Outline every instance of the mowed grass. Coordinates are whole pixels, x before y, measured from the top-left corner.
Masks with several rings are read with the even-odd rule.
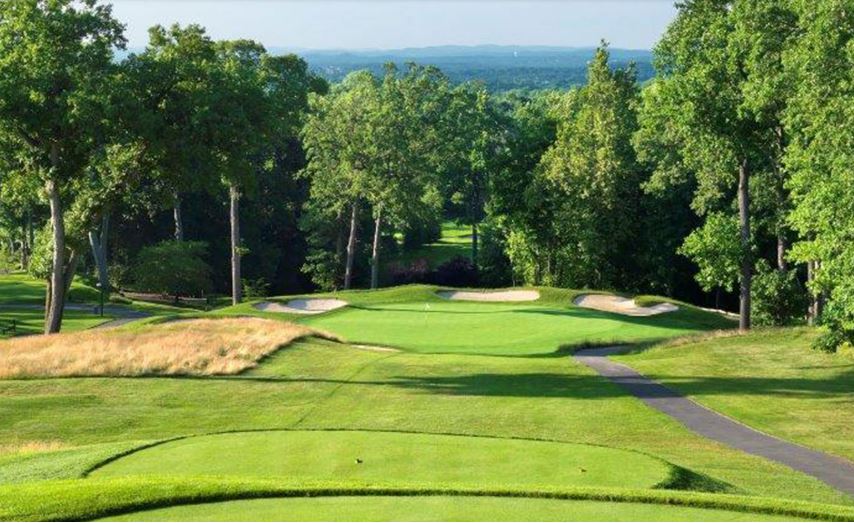
[[[172,441],[144,449],[111,462],[93,472],[92,477],[179,474],[214,476],[284,477],[304,481],[341,479],[380,482],[392,478],[421,483],[437,482],[440,477],[442,484],[483,488],[552,486],[557,487],[590,486],[648,488],[667,484],[675,474],[674,468],[662,461],[643,454],[604,447],[541,441],[442,435],[355,431],[270,431],[210,435]]]
[[[699,332],[701,327],[678,316],[661,316],[646,318],[636,318],[569,306],[561,307],[523,303],[482,303],[445,300],[360,306],[301,320],[304,324],[334,333],[351,342],[375,344],[428,353],[457,353],[507,355],[551,354],[563,345],[620,343],[665,338]]]
[[[615,358],[716,410],[758,429],[788,440],[854,460],[854,359],[848,354],[828,354],[809,348],[816,334],[812,328],[758,330],[744,335],[718,336],[690,341],[661,344],[648,349]]]
[[[725,447],[690,433],[682,425],[652,410],[567,357],[515,357],[373,352],[327,341],[310,339],[299,341],[263,360],[259,366],[239,376],[195,378],[80,378],[0,380],[0,440],[19,443],[55,441],[70,448],[49,453],[10,455],[0,460],[0,480],[7,483],[82,477],[113,447],[128,448],[127,442],[143,442],[196,434],[275,429],[392,431],[426,434],[449,434],[546,440],[640,451],[693,472],[681,478],[679,488],[724,490],[735,493],[851,505],[854,500],[808,476]],[[456,466],[453,462],[427,463],[421,472],[440,485]],[[389,475],[384,481],[396,484],[407,479]],[[617,479],[623,474],[619,466],[612,470]],[[501,453],[491,455],[500,464]]]
[[[437,241],[414,249],[404,250],[400,246],[400,252],[393,254],[386,266],[394,264],[401,265],[405,267],[418,260],[425,260],[431,270],[456,257],[463,257],[470,258],[472,244],[471,227],[466,225],[459,225],[451,221],[442,222],[440,237]]]
[[[592,501],[521,498],[440,496],[395,497],[391,496],[341,496],[343,497],[281,498],[232,501],[171,507],[131,513],[110,517],[104,521],[789,521],[791,517],[723,510],[636,503],[612,503]]]
[[[0,333],[0,339],[9,338],[13,336],[40,334],[44,332],[44,313],[41,309],[25,307],[9,307],[0,305],[0,329],[9,326],[13,320],[16,325],[15,332],[8,332]],[[112,316],[106,314],[102,317],[91,312],[67,309],[64,313],[62,325],[63,332],[74,332],[89,329],[111,320]]]

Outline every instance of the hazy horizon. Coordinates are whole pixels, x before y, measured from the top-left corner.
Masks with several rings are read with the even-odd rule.
[[[603,38],[616,48],[646,50],[653,46],[676,13],[671,0],[576,0],[572,1],[540,0],[526,2],[517,0],[373,0],[362,2],[351,0],[269,0],[257,1],[215,0],[112,0],[115,16],[125,24],[129,48],[145,47],[147,40],[147,29],[154,24],[164,25],[197,23],[205,27],[215,39],[251,38],[267,46],[295,50],[326,51],[378,51],[447,46],[527,46],[586,48],[596,46]]]

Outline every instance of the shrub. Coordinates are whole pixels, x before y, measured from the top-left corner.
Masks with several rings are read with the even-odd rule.
[[[445,286],[460,287],[474,286],[477,285],[477,269],[469,258],[458,256],[437,267],[435,279],[437,284]]]
[[[134,272],[134,278],[137,289],[146,292],[155,292],[175,296],[176,302],[181,295],[200,295],[210,291],[212,287],[211,278],[211,268],[204,260],[207,250],[207,243],[192,241],[181,242],[170,240],[140,250]]]
[[[831,300],[825,309],[820,319],[822,326],[822,333],[813,343],[813,348],[827,352],[836,352],[842,347],[854,345],[854,314],[839,302]]]
[[[242,284],[244,296],[248,299],[261,298],[268,296],[270,284],[262,277],[254,280],[242,279]]]
[[[427,283],[431,278],[428,261],[422,257],[413,261],[407,266],[397,263],[391,264],[389,268],[389,275],[393,285],[399,285],[415,283]]]
[[[799,281],[795,270],[781,271],[771,267],[767,261],[763,260],[757,263],[752,289],[752,312],[754,320],[757,325],[767,325],[780,326],[789,324],[805,316],[808,303],[807,293]]]

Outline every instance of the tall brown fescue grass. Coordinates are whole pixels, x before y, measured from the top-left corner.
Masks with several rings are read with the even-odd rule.
[[[0,342],[0,378],[60,377],[81,376],[206,375],[234,375],[255,366],[259,360],[292,341],[317,332],[300,325],[256,318],[237,318],[233,319],[201,319],[171,322],[130,330],[100,330],[72,333],[15,338]]]

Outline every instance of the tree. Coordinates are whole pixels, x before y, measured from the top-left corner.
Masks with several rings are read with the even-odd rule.
[[[2,5],[0,29],[0,125],[2,132],[11,134],[20,147],[17,153],[29,176],[37,176],[44,185],[44,192],[50,208],[52,232],[52,256],[44,332],[53,333],[60,331],[66,290],[73,274],[75,254],[66,253],[63,193],[68,190],[68,183],[81,176],[94,146],[92,136],[100,124],[106,84],[114,69],[112,59],[113,47],[124,47],[122,27],[112,16],[110,7],[96,4],[95,0],[55,0],[48,2],[33,0],[10,0]]]
[[[304,221],[303,226],[315,232],[316,226],[334,221],[346,226],[346,245],[337,238],[331,241],[346,250],[344,264],[343,288],[349,289],[352,283],[358,231],[360,209],[365,191],[365,135],[362,131],[378,99],[378,86],[375,78],[367,71],[350,74],[327,95],[310,97],[310,110],[302,134],[308,162],[301,175],[310,180],[309,216],[318,218]],[[328,259],[327,263],[306,265],[304,269],[314,273],[313,278],[317,282],[333,282],[338,280],[327,273]],[[316,238],[315,245],[322,245],[319,252],[310,253],[310,258],[319,259],[328,248],[326,243]]]
[[[633,68],[611,70],[607,46],[602,45],[588,68],[588,85],[563,97],[556,109],[559,117],[555,142],[544,154],[539,166],[540,188],[556,195],[551,205],[554,213],[553,224],[558,247],[555,263],[560,266],[559,283],[571,287],[628,287],[636,273],[632,253],[636,233],[640,184],[640,175],[631,141],[636,126],[637,83]]]
[[[727,209],[734,193],[739,219],[739,237],[742,251],[739,284],[741,330],[750,328],[751,288],[754,261],[752,256],[754,241],[751,235],[752,206],[750,188],[752,177],[771,171],[778,165],[784,143],[779,131],[779,118],[786,95],[780,67],[780,57],[789,35],[789,20],[779,2],[743,0],[698,0],[679,4],[678,14],[655,49],[658,75],[655,85],[657,100],[668,105],[642,115],[642,127],[673,129],[665,137],[677,146],[679,159],[665,163],[664,169],[672,170],[678,164],[695,178],[696,188],[693,205],[699,214]],[[669,124],[654,123],[662,117],[669,118]],[[779,238],[783,238],[784,231],[778,227]],[[781,180],[784,173],[778,172],[776,177]]]
[[[785,165],[793,173],[789,184],[795,204],[790,217],[792,226],[800,233],[801,239],[794,245],[792,255],[795,260],[808,263],[812,276],[810,287],[815,297],[811,309],[811,317],[821,317],[823,296],[829,296],[829,305],[822,321],[829,327],[830,331],[819,344],[823,347],[833,350],[843,343],[854,343],[854,193],[851,189],[854,185],[854,153],[852,133],[854,129],[854,88],[852,46],[854,31],[854,10],[847,0],[821,0],[816,2],[794,1],[801,33],[795,43],[786,50],[784,60],[794,92],[785,113],[785,123],[792,142],[785,152]]]
[[[449,200],[461,209],[461,221],[472,227],[472,263],[478,267],[478,224],[484,219],[490,174],[495,171],[502,156],[500,152],[505,140],[499,118],[491,104],[488,93],[482,84],[466,83],[455,88],[450,94],[451,102],[444,115],[447,132],[443,133],[446,141],[442,162]]]
[[[128,57],[124,64],[127,93],[124,99],[125,104],[134,106],[117,115],[144,145],[147,161],[151,163],[150,175],[145,187],[152,198],[152,205],[158,209],[164,206],[171,208],[174,222],[174,238],[180,242],[185,238],[185,230],[181,203],[183,194],[201,190],[212,190],[219,181],[212,154],[210,129],[203,125],[217,109],[210,104],[213,94],[212,74],[216,58],[216,45],[199,25],[190,25],[183,28],[177,24],[167,28],[158,25],[149,29],[149,43],[142,53]]]

